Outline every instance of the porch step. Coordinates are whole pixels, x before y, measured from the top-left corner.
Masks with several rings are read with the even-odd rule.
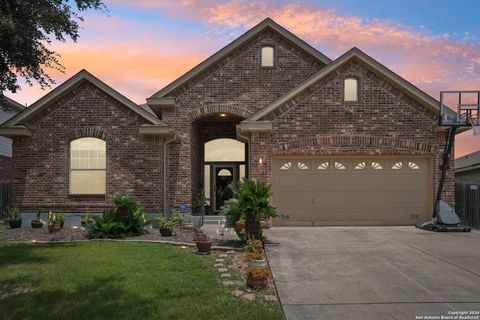
[[[210,215],[206,215],[205,217],[204,215],[204,225],[221,225],[225,224],[225,217],[223,216]],[[199,217],[192,217],[199,220],[201,218]]]

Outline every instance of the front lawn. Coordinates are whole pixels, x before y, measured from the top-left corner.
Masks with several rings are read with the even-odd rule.
[[[0,319],[114,319],[118,320],[125,319],[284,319],[278,307],[269,308],[256,302],[249,302],[236,298],[222,285],[214,268],[212,257],[194,255],[191,248],[185,249],[178,247],[153,243],[103,242],[42,245],[16,245],[4,244],[0,245]]]

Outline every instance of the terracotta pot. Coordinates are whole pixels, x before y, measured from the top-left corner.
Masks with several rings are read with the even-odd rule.
[[[235,224],[235,228],[238,230],[243,231],[245,228],[245,224],[244,222],[236,221]]]
[[[248,267],[251,268],[267,268],[267,261],[265,260],[249,260],[248,263]]]
[[[260,222],[261,228],[264,229],[270,229],[272,226],[272,220],[270,219],[261,219]]]
[[[49,233],[53,233],[57,232],[61,230],[61,226],[58,224],[51,224],[47,226]]]
[[[255,287],[265,288],[267,286],[268,282],[268,278],[257,279],[253,279],[253,278],[247,276],[247,286],[254,288]]]
[[[210,249],[212,245],[212,240],[207,240],[209,241],[196,241],[196,245],[199,252],[206,253],[210,252]]]
[[[10,228],[20,228],[22,223],[22,219],[18,219],[20,220],[8,220],[8,225],[9,223]]]

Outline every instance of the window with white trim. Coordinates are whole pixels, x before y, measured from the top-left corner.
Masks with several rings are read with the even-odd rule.
[[[352,78],[348,78],[344,80],[344,101],[358,101],[358,83],[357,79]]]
[[[106,194],[106,141],[99,139],[90,137],[86,137],[71,141],[70,146],[70,194]]]
[[[270,46],[266,46],[261,48],[261,66],[264,67],[273,67],[274,65],[274,48]]]

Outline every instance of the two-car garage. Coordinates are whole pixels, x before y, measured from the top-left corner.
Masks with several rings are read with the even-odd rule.
[[[273,203],[277,206],[280,216],[274,223],[277,225],[411,225],[420,220],[427,220],[431,213],[432,207],[431,158],[414,156],[369,157],[340,157],[275,157],[272,162],[272,181]]]

